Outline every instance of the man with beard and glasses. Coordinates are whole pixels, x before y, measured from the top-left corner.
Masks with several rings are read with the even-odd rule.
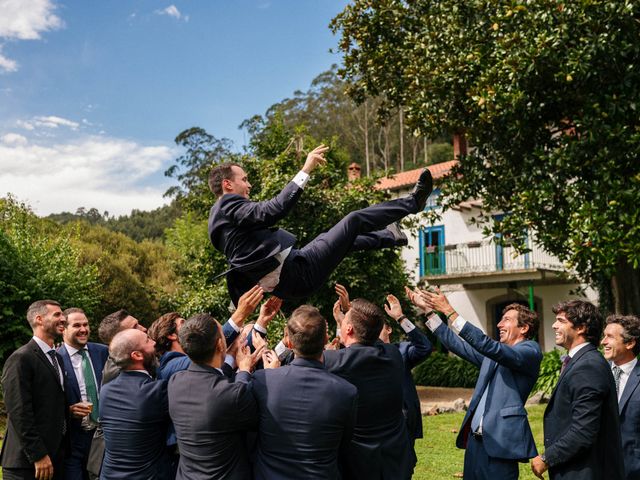
[[[155,342],[149,338],[147,334],[137,329],[128,329],[117,333],[110,343],[109,355],[121,370],[120,375],[102,388],[100,402],[100,419],[103,428],[106,448],[100,478],[112,480],[122,479],[133,480],[151,479],[162,480],[171,478],[171,471],[165,443],[169,420],[166,381],[153,379],[158,364],[155,354]]]
[[[33,337],[28,343],[17,350],[6,360],[2,375],[2,385],[7,415],[7,427],[0,455],[2,468],[3,479],[62,479],[65,438],[67,427],[65,394],[63,388],[64,371],[61,358],[54,349],[54,341],[64,331],[64,317],[59,303],[52,300],[39,300],[30,305],[27,311],[27,319],[33,331]]]

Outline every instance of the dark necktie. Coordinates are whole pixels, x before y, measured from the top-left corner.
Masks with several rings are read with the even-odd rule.
[[[562,365],[560,373],[562,374],[571,360],[571,358],[569,355],[566,355],[562,356]]]
[[[55,350],[50,350],[46,353],[51,357],[52,363],[56,373],[56,377],[59,383],[61,382],[61,371],[58,363],[56,354]]]
[[[60,367],[57,360],[57,356],[55,350],[50,350],[46,353],[51,357],[53,365],[54,368],[56,373],[56,377],[59,383],[61,380]],[[66,426],[66,418],[63,418],[62,434],[64,435],[65,434],[67,429]],[[62,383],[61,386],[63,385]]]

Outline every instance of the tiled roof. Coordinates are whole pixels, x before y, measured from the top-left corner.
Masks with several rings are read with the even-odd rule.
[[[413,170],[401,172],[388,177],[384,177],[379,180],[376,186],[376,189],[383,190],[395,190],[414,185],[417,181],[423,169],[419,168]],[[447,175],[450,171],[458,162],[457,159],[428,166],[434,180],[440,179]]]

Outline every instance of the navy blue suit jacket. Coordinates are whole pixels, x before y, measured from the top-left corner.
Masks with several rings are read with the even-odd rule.
[[[639,361],[631,372],[621,396],[619,403],[620,423],[621,436],[624,458],[625,476],[626,480],[640,480],[640,373],[640,363]]]
[[[338,451],[341,446],[345,447],[350,442],[356,418],[357,388],[345,380],[328,372],[321,362],[296,357],[290,365],[274,369],[260,370],[255,372],[252,384],[252,390],[258,404],[259,418],[259,439],[253,477],[260,480],[306,478],[334,480],[340,477],[338,469]]]
[[[82,401],[79,385],[67,350],[63,343],[57,350],[62,359],[65,370],[65,393],[68,406],[75,404]],[[96,379],[98,391],[100,391],[102,380],[102,372],[105,364],[108,358],[108,347],[98,343],[88,342],[87,347]],[[81,420],[71,416],[69,427],[72,437],[74,432],[81,428]]]
[[[397,344],[403,360],[404,366],[403,385],[404,407],[408,430],[411,437],[414,439],[423,437],[423,429],[420,402],[413,379],[411,370],[427,358],[432,351],[432,346],[426,335],[417,327],[407,334],[410,341],[401,342]]]
[[[620,480],[624,478],[624,472],[619,423],[617,395],[610,365],[592,344],[588,344],[575,354],[562,373],[552,394],[544,415],[544,437],[546,462],[549,466],[549,475],[552,480]]]
[[[342,459],[342,470],[344,478],[358,478],[406,479],[411,478],[416,459],[410,440],[403,412],[403,395],[402,384],[404,365],[398,348],[393,345],[378,342],[372,346],[354,344],[345,349],[324,351],[324,364],[329,371],[345,379],[357,387],[358,391],[357,419],[352,440],[348,446],[346,455]]]
[[[250,375],[243,371],[237,373],[235,382],[231,382],[229,378],[210,366],[192,363],[187,370],[176,372],[169,381],[169,405],[170,413],[176,432],[180,456],[176,480],[234,479],[243,480],[251,477],[247,451],[244,440],[246,431],[255,429],[257,422],[257,406],[249,388]]]
[[[169,480],[171,471],[166,451],[166,438],[169,419],[167,395],[167,383],[163,380],[154,380],[144,372],[130,371],[123,370],[117,377],[102,387],[100,402],[100,417],[105,439],[105,453],[100,478],[106,480]]]
[[[484,448],[489,456],[502,459],[523,461],[536,456],[537,452],[524,405],[538,377],[542,354],[537,342],[530,340],[522,341],[512,346],[501,343],[488,337],[478,328],[467,321],[458,336],[443,323],[434,332],[448,350],[479,367],[480,371],[471,401],[458,435],[456,442],[457,448],[466,448],[472,418],[477,408],[485,388],[489,388],[484,413],[482,427]]]
[[[273,227],[277,222],[286,216],[297,201],[303,190],[293,182],[289,182],[279,194],[271,200],[259,202],[253,202],[242,196],[235,194],[225,194],[218,199],[211,209],[208,224],[209,237],[214,247],[225,255],[229,264],[229,269],[226,273],[229,292],[235,305],[242,294],[257,284],[258,280],[276,268],[278,264],[274,256],[281,251],[294,245],[296,241],[295,236],[285,230]]]

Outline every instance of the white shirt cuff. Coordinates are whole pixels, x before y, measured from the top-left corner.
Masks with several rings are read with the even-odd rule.
[[[287,350],[287,349],[282,341],[280,341],[276,346],[274,349],[275,352],[277,356],[279,356]]]
[[[257,330],[258,332],[263,334],[265,335],[267,334],[267,330],[262,326],[256,323],[256,324],[253,325],[253,329]]]
[[[230,317],[228,320],[228,324],[238,333],[240,333],[241,329]]]
[[[405,333],[409,333],[416,328],[414,324],[409,320],[408,320],[405,316],[400,323],[401,328],[403,329]]]
[[[341,332],[339,327],[336,327],[336,337],[339,338],[341,337]]]
[[[301,171],[296,174],[292,181],[297,184],[300,188],[304,188],[308,182],[310,177],[308,176],[310,175],[305,172]]]
[[[235,359],[232,355],[226,354],[225,357],[224,363],[228,364],[232,369],[235,369],[236,368],[236,364]]]
[[[431,313],[431,316],[430,314],[426,323],[427,327],[433,332],[443,323],[439,316],[435,313]]]
[[[467,322],[459,315],[458,316],[455,321],[451,324],[451,327],[456,334],[459,334]]]

